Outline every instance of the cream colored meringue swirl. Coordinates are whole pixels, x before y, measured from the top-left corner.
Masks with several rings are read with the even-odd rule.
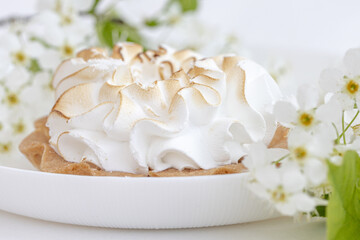
[[[56,102],[49,116],[47,124],[50,136],[50,143],[54,150],[66,160],[72,162],[88,161],[107,171],[118,171],[134,173],[146,173],[150,170],[160,171],[170,168],[182,169],[186,168],[199,169],[207,169],[238,162],[245,154],[245,145],[253,142],[262,141],[267,144],[271,141],[276,129],[276,123],[269,109],[272,103],[282,97],[275,82],[264,69],[252,61],[237,56],[219,56],[211,58],[202,58],[197,54],[189,50],[177,51],[163,47],[156,51],[143,51],[141,46],[129,43],[120,43],[114,47],[113,55],[109,58],[103,50],[94,48],[80,52],[76,58],[65,61],[59,67],[54,76],[53,85],[56,90]]]

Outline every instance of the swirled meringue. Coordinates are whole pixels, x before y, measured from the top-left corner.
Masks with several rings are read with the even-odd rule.
[[[72,162],[88,161],[107,171],[119,171],[133,173],[146,173],[150,170],[157,171],[173,168],[181,170],[185,168],[200,169],[208,169],[238,162],[245,154],[244,145],[262,140],[267,145],[271,140],[276,129],[276,123],[269,109],[272,103],[282,97],[275,82],[265,70],[257,64],[247,59],[234,56],[219,56],[211,58],[202,58],[191,50],[176,51],[167,47],[161,47],[156,51],[143,51],[140,45],[129,43],[119,43],[114,47],[112,56],[108,57],[102,49],[91,49],[80,52],[76,58],[65,61],[59,67],[54,76],[53,85],[56,90],[56,102],[48,118],[47,125],[49,129],[50,143],[54,150],[66,160]]]

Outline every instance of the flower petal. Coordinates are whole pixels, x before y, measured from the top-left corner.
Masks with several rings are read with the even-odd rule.
[[[28,81],[30,77],[30,73],[23,67],[15,67],[5,78],[5,85],[12,91],[17,91]]]
[[[281,182],[280,172],[279,170],[274,168],[272,165],[268,165],[268,166],[258,169],[255,174],[256,179],[258,180],[260,184],[261,184],[265,187],[270,190],[273,190],[279,186],[280,186]]]
[[[316,205],[316,201],[305,193],[299,193],[292,196],[291,197],[291,202],[294,202],[295,205],[297,210],[303,212],[310,212],[314,210]]]
[[[343,60],[345,67],[350,76],[350,77],[354,77],[360,75],[360,48],[352,48],[354,49],[349,49],[346,53]]]
[[[21,49],[21,45],[18,37],[15,35],[11,33],[5,33],[0,36],[0,48],[7,50],[8,52],[12,52],[17,51]]]
[[[316,107],[318,107],[317,106],[319,102],[319,97],[318,90],[315,88],[311,86],[307,85],[303,85],[298,88],[297,95],[297,99],[300,109],[305,110],[310,110]]]
[[[55,50],[49,49],[50,50],[46,50],[42,55],[38,56],[39,63],[42,68],[51,70],[56,69],[56,68],[59,64],[61,61],[61,53]]]
[[[355,103],[354,99],[353,99],[347,94],[341,93],[337,93],[333,96],[336,100],[342,106],[340,107],[344,110],[352,110],[354,107]]]
[[[36,42],[27,42],[25,46],[25,50],[26,54],[33,58],[36,58],[42,55],[44,51],[44,48],[40,43]]]
[[[322,91],[323,90],[325,92],[335,92],[339,90],[341,86],[340,82],[342,81],[344,75],[343,72],[337,69],[333,68],[329,68],[324,70],[321,72],[319,83]]]
[[[300,170],[292,167],[290,168],[286,168],[281,170],[283,171],[282,183],[285,191],[290,193],[302,191],[305,186],[306,182],[305,177],[301,174]]]
[[[296,109],[294,105],[289,102],[285,101],[279,101],[275,104],[274,109],[274,114],[277,120],[278,121],[282,123],[289,124],[293,123],[296,121],[297,115]]]
[[[316,109],[315,118],[323,122],[328,123],[334,123],[336,124],[341,122],[342,114],[342,107],[340,103],[336,98],[337,97],[333,97],[326,103],[321,105]]]
[[[289,149],[294,148],[300,146],[306,146],[310,143],[312,139],[312,135],[308,132],[298,128],[294,128],[296,129],[291,130],[288,135],[288,141]]]
[[[326,181],[327,173],[327,168],[325,164],[320,161],[316,159],[312,158],[307,160],[304,167],[304,171],[307,178],[313,185],[317,186],[325,182]]]
[[[280,202],[275,205],[276,209],[282,213],[283,215],[292,216],[296,213],[296,206],[294,201],[289,200],[285,202]]]

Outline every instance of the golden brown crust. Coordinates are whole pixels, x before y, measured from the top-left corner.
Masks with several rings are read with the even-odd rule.
[[[108,176],[149,177],[170,177],[193,176],[228,174],[245,172],[247,170],[241,162],[235,164],[225,165],[220,167],[206,170],[207,169],[185,169],[181,171],[173,168],[158,172],[155,172],[150,170],[148,175],[140,174],[136,174],[114,171],[111,172],[103,170],[91,163],[84,161],[80,163],[73,163],[65,160],[52,149],[49,143],[49,131],[46,126],[47,117],[43,117],[35,122],[35,130],[23,140],[19,147],[20,151],[24,154],[33,165],[40,170],[46,172],[78,175],[101,176]]]
[[[174,169],[173,168],[158,172],[149,171],[149,176],[152,177],[173,177],[194,176],[215,175],[238,173],[248,171],[242,163],[236,163],[238,164],[234,164],[226,165],[216,168],[206,170],[204,169],[185,169],[181,171]]]

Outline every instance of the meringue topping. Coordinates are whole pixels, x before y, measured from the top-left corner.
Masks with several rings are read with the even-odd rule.
[[[270,105],[281,97],[280,90],[272,78],[262,67],[248,59],[234,56],[219,56],[211,58],[203,58],[198,54],[188,50],[176,51],[168,47],[161,47],[156,51],[149,50],[144,52],[141,46],[133,43],[119,43],[114,47],[112,56],[108,57],[102,49],[90,49],[80,52],[76,58],[64,61],[54,74],[53,85],[56,90],[56,102],[48,118],[47,125],[49,129],[50,143],[54,150],[66,160],[72,162],[88,161],[107,171],[119,171],[133,173],[146,173],[151,169],[158,172],[172,167],[181,170],[185,168],[200,169],[208,169],[238,162],[245,154],[246,145],[253,142],[262,141],[267,144],[271,141],[277,126],[270,110]]]

